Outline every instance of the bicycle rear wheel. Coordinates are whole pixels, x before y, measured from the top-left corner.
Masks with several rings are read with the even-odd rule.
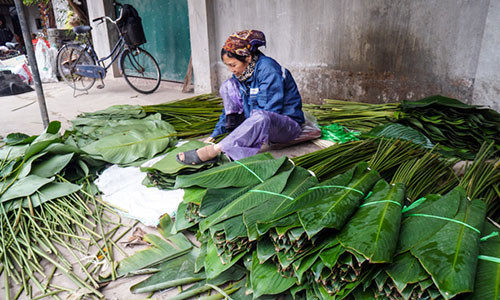
[[[76,65],[95,65],[95,61],[91,55],[80,46],[76,45],[65,45],[59,50],[57,57],[57,67],[59,74],[62,78],[64,82],[74,89],[81,91],[85,91],[91,88],[94,84],[96,80],[95,78],[85,77],[74,73]]]
[[[161,75],[159,66],[153,56],[143,49],[139,48],[133,49],[125,49],[120,59],[120,67],[123,73],[123,75],[127,83],[136,91],[145,94],[149,94],[154,92],[159,86],[161,79]]]

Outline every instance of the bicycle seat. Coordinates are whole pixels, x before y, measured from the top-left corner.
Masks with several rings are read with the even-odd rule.
[[[92,27],[90,26],[84,25],[80,25],[82,26],[75,26],[73,29],[74,33],[79,34],[84,34],[90,31],[91,31]]]

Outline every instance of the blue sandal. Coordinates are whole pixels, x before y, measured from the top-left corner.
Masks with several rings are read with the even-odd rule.
[[[178,153],[176,156],[176,160],[180,163],[186,165],[200,165],[216,163],[218,161],[218,157],[209,160],[203,161],[200,159],[196,151],[199,149],[195,149],[184,152],[184,161],[180,160],[179,155]]]

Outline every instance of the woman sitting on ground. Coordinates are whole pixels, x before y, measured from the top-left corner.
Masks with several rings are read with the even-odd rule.
[[[305,121],[302,109],[301,97],[291,73],[273,59],[264,55],[258,48],[266,44],[265,37],[262,32],[255,30],[245,30],[230,35],[226,41],[221,51],[221,57],[224,63],[234,75],[221,85],[220,92],[225,107],[213,132],[206,142],[213,142],[215,137],[230,132],[227,136],[218,143],[182,153],[177,154],[177,160],[184,164],[195,165],[215,162],[222,151],[234,161],[257,154],[264,143],[285,143],[293,140],[301,134],[301,126]]]

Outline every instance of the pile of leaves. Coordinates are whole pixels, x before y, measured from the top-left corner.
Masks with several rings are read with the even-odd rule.
[[[469,105],[455,99],[437,95],[415,101],[404,101],[400,103],[378,104],[370,104],[326,99],[322,105],[304,105],[304,109],[314,114],[320,125],[328,125],[334,122],[353,130],[359,130],[371,136],[375,133],[380,134],[383,129],[393,138],[396,133],[403,137],[409,134],[405,132],[400,132],[401,128],[380,128],[373,132],[369,132],[379,126],[383,126],[389,123],[397,123],[420,132],[427,144],[439,144],[440,150],[450,155],[459,157],[463,159],[473,159],[483,143],[493,143],[496,150],[496,157],[500,149],[500,114],[494,110],[474,105]],[[410,132],[408,139],[417,136]]]
[[[173,232],[188,229],[197,232],[197,238],[201,245],[190,261],[189,272],[181,277],[203,282],[195,292],[205,291],[207,281],[215,280],[234,269],[246,269],[246,278],[221,285],[219,290],[238,293],[233,299],[254,299],[274,295],[299,299],[414,299],[449,299],[455,296],[480,297],[483,292],[492,293],[494,280],[489,280],[488,287],[474,289],[480,242],[486,210],[481,200],[468,201],[464,187],[451,188],[446,194],[428,194],[408,207],[406,186],[400,182],[390,184],[376,171],[363,162],[355,163],[348,169],[320,182],[308,170],[292,164],[284,157],[275,160],[267,154],[260,155],[233,162],[198,173],[178,176],[175,187],[185,189],[185,197],[177,212]],[[432,186],[432,175],[443,171],[445,167],[438,167],[440,154],[435,153],[400,161],[395,172],[397,180],[410,181],[418,177]],[[167,267],[156,274],[156,281],[141,286],[141,291],[152,291],[164,288],[159,279],[175,271],[172,267]],[[393,270],[413,270],[408,265],[410,256],[421,264],[417,282]],[[392,148],[379,151],[369,164],[389,169],[390,163],[380,163],[384,156],[388,161]],[[416,194],[426,193],[430,189],[417,185],[412,188]],[[491,268],[491,261],[486,260],[487,268]],[[441,260],[451,261],[440,265]],[[134,286],[133,292],[140,291]]]
[[[173,126],[177,132],[177,137],[187,139],[202,136],[212,132],[222,112],[222,98],[209,94],[205,94],[181,100],[162,104],[146,106],[141,107],[148,115],[157,113],[161,114],[163,120],[167,122]]]
[[[39,297],[68,292],[67,288],[51,285],[51,279],[56,271],[62,273],[79,288],[75,293],[96,295],[102,298],[102,293],[98,290],[100,286],[94,278],[103,265],[113,265],[113,243],[112,238],[119,226],[110,231],[104,231],[105,227],[111,225],[116,226],[116,218],[109,214],[105,216],[104,212],[109,212],[116,215],[110,208],[94,197],[94,187],[88,180],[104,163],[87,154],[70,140],[65,140],[58,132],[60,128],[60,122],[51,122],[44,133],[38,136],[29,136],[19,133],[7,135],[5,145],[0,148],[0,230],[1,242],[0,246],[1,268],[4,273],[5,299],[11,299],[9,286],[12,282],[20,286],[16,298],[23,292],[31,299],[36,291]],[[72,262],[75,257],[83,274],[77,274],[73,269]],[[45,260],[51,263],[51,270],[46,270],[41,263]],[[94,261],[82,261],[79,257],[93,257]],[[31,290],[34,285],[39,291]]]
[[[139,160],[149,159],[175,145],[177,141],[175,129],[168,123],[162,120],[160,114],[156,114],[148,116],[138,107],[118,106],[113,106],[105,110],[92,113],[86,113],[72,121],[73,126],[72,130],[67,132],[68,140],[72,140],[84,151],[97,159],[103,160],[109,163],[125,165],[130,164]]]

